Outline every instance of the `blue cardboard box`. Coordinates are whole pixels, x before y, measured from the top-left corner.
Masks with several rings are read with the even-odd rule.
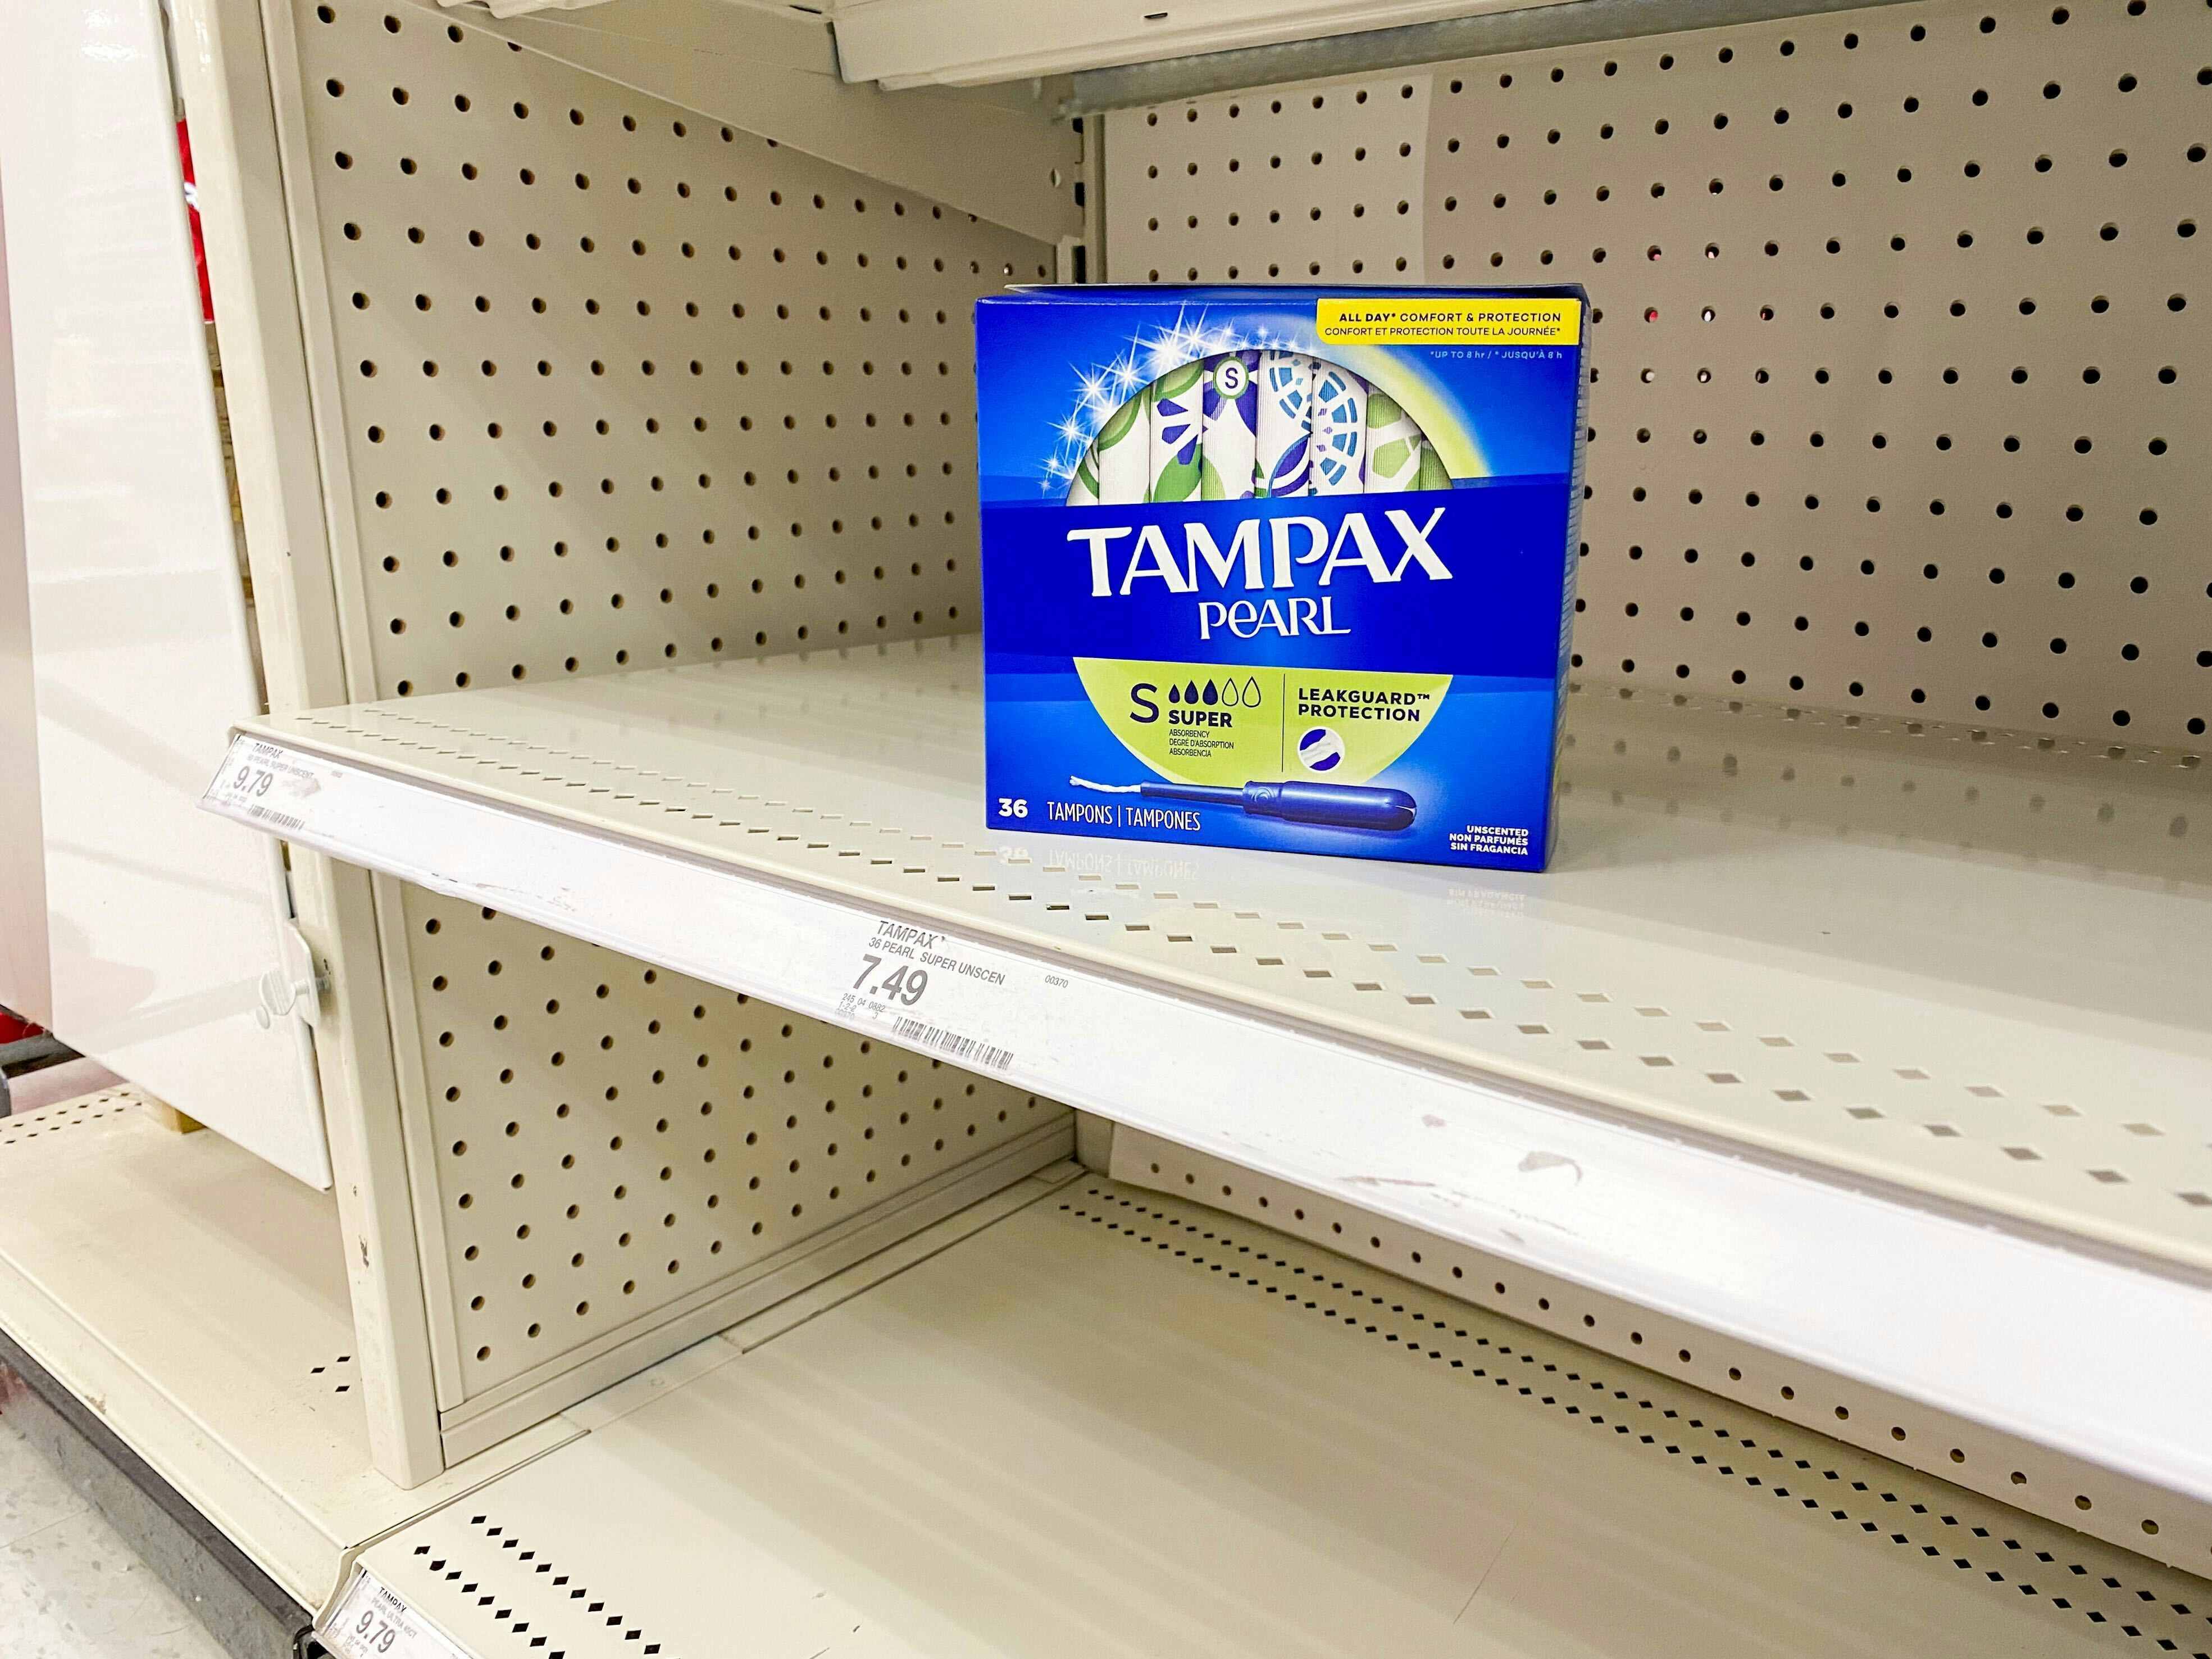
[[[1542,869],[1552,848],[1553,776],[1570,648],[1582,484],[1587,301],[1580,289],[1170,288],[1151,286],[1023,289],[979,301],[976,315],[988,822],[994,827],[1473,866]]]

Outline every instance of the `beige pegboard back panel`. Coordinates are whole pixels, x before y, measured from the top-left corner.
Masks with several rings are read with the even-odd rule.
[[[356,558],[369,666],[378,696],[405,696],[974,627],[972,300],[1051,271],[1052,247],[403,4],[293,4],[307,206],[331,348],[317,369],[338,558]],[[447,1455],[465,1455],[737,1316],[897,1218],[1066,1153],[1066,1108],[411,886],[379,881],[384,953]]]
[[[2204,538],[2212,343],[2201,222],[2212,176],[2212,19],[2197,0],[2117,0],[2024,9],[1934,2],[1480,59],[1114,112],[1107,122],[1107,273],[1114,281],[1583,282],[1598,307],[1577,660],[1603,678],[2086,736],[2200,746],[2212,716],[2212,556]]]
[[[433,1146],[441,1267],[450,1282],[462,1401],[501,1401],[577,1357],[713,1295],[757,1266],[968,1162],[1069,1116],[1057,1103],[586,944],[413,888],[405,904]]]
[[[332,0],[296,9],[301,96],[376,688],[384,696],[967,629],[975,623],[971,301],[1009,283],[1050,276],[1051,247],[408,7]]]

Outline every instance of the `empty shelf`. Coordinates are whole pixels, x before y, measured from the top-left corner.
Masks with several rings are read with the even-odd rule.
[[[2212,1006],[2202,992],[2212,914],[2212,783],[2194,756],[1586,685],[1572,699],[1558,866],[1535,877],[1004,832],[983,825],[976,641],[971,637],[386,702],[248,723],[210,804],[300,843],[1015,1080],[1120,1121],[2197,1495],[2212,1494],[2212,1433],[2184,1382],[2212,1359]],[[925,929],[943,970],[913,1010],[868,1000],[854,983],[885,924]]]
[[[2092,1654],[2127,1627],[2146,1649],[2201,1654],[2212,1642],[2205,1583],[1699,1391],[1231,1218],[1086,1176],[793,1329],[739,1328],[608,1397],[592,1432],[374,1547],[367,1569],[468,1653],[702,1658],[739,1645],[763,1659],[872,1655],[1133,1659],[1133,1656],[1627,1655]]]

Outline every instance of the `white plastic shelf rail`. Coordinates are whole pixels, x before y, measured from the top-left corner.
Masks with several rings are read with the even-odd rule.
[[[2197,1497],[2212,1496],[2212,1434],[2194,1382],[2212,1364],[2212,1012],[2201,994],[2212,793],[2194,757],[1593,687],[1574,699],[1559,867],[1540,878],[984,831],[975,641],[971,637],[366,705],[251,723],[210,805],[290,841],[911,1047],[951,1056],[1168,1139]],[[921,929],[936,972],[911,1008],[882,991],[902,929]]]

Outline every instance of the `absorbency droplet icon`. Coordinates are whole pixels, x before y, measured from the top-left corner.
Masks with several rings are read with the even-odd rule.
[[[1201,686],[1194,678],[1180,686],[1170,684],[1166,698],[1170,704],[1260,708],[1264,698],[1255,676],[1239,683],[1232,678],[1218,682],[1210,679]]]

